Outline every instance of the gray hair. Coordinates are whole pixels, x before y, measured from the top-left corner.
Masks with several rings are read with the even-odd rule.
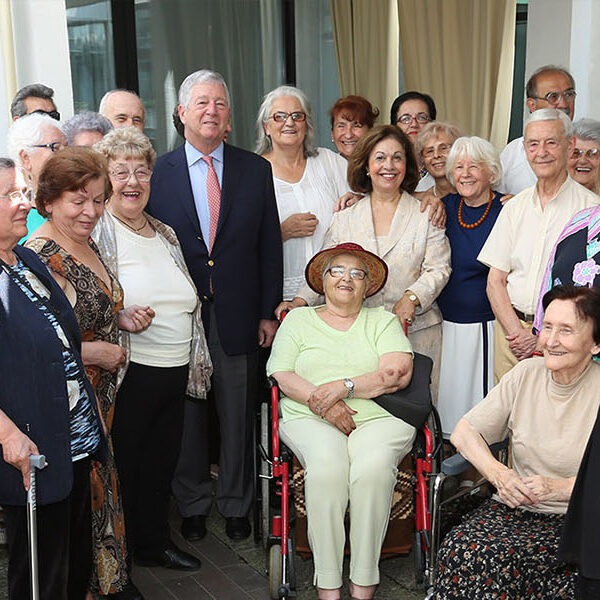
[[[69,119],[62,125],[62,129],[66,137],[68,145],[72,145],[77,135],[82,132],[87,131],[99,132],[103,136],[113,129],[112,123],[105,117],[101,114],[95,112],[87,111],[75,115]]]
[[[573,136],[573,124],[571,120],[563,111],[553,108],[544,108],[535,111],[529,115],[524,124],[523,131],[524,137],[526,134],[526,129],[529,124],[533,122],[542,121],[559,120],[563,125],[565,137],[568,139]]]
[[[101,100],[99,105],[98,112],[99,113],[104,116],[106,115],[106,105],[109,98],[112,94],[119,92],[125,92],[133,95],[141,101],[140,97],[135,91],[123,88],[118,88],[107,91],[104,95]]]
[[[451,122],[437,121],[431,121],[422,128],[415,142],[415,149],[417,156],[420,156],[423,149],[430,138],[439,136],[440,134],[444,134],[454,142],[463,135],[462,131],[458,125]]]
[[[318,151],[313,142],[314,136],[314,124],[312,118],[312,112],[311,105],[306,94],[300,89],[292,86],[284,85],[278,87],[266,94],[259,109],[256,123],[257,131],[257,139],[255,149],[255,153],[262,155],[272,150],[272,142],[265,132],[263,124],[269,122],[272,105],[275,100],[282,97],[289,96],[293,97],[297,99],[306,115],[306,121],[307,129],[305,138],[303,142],[303,149],[304,157],[316,156]]]
[[[536,99],[537,95],[537,78],[542,74],[549,72],[559,72],[566,76],[569,80],[572,88],[575,89],[575,82],[571,74],[563,67],[555,65],[546,65],[537,69],[529,78],[526,85],[526,97],[529,98]]]
[[[363,265],[363,269],[366,273],[366,278],[368,282],[370,279],[370,275],[368,265],[361,260],[360,257],[351,251],[345,252],[347,251],[341,251],[340,253],[330,257],[326,262],[323,268],[322,275],[322,279],[324,280],[328,272],[332,265],[334,260],[335,260],[340,256],[346,254],[351,256],[355,256]]]
[[[19,154],[21,150],[27,149],[28,155],[37,149],[31,147],[42,142],[45,130],[51,127],[56,129],[62,132],[61,124],[57,121],[46,114],[32,113],[20,118],[13,122],[9,129],[7,137],[7,148],[9,156],[13,159],[20,169],[23,165]]]
[[[19,90],[18,90],[12,101],[10,108],[11,118],[19,118],[27,114],[27,108],[24,100],[29,97],[35,97],[50,100],[54,104],[53,98],[54,90],[46,85],[39,83],[35,83],[25,86]]]
[[[455,181],[453,176],[453,172],[456,162],[461,158],[467,156],[475,163],[485,165],[490,171],[492,175],[492,179],[490,183],[491,187],[498,185],[502,178],[502,167],[499,154],[497,150],[489,141],[477,136],[464,136],[456,140],[453,145],[446,161],[446,176],[449,182],[455,187]]]
[[[156,153],[148,137],[133,125],[128,127],[114,128],[93,146],[93,150],[102,154],[109,160],[115,160],[133,158],[139,158],[145,160],[149,168],[153,169],[156,158]]]
[[[178,103],[186,109],[188,105],[191,97],[193,87],[197,84],[204,83],[213,83],[222,85],[224,88],[226,97],[227,105],[231,106],[230,96],[228,88],[224,78],[220,73],[207,69],[203,69],[194,72],[187,76],[179,88],[178,97]]]
[[[593,119],[583,118],[573,123],[573,135],[577,138],[582,140],[595,142],[596,144],[600,145],[600,121]]]
[[[0,157],[0,171],[5,170],[11,169],[15,169],[16,167],[15,161],[10,158],[6,157]]]

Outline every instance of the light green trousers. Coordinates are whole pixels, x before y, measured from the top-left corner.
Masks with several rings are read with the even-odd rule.
[[[315,571],[314,584],[324,589],[336,589],[342,586],[342,573],[345,538],[344,519],[346,511],[350,505],[350,546],[351,550],[350,579],[355,584],[365,586],[379,584],[379,556],[389,521],[392,499],[397,473],[397,466],[412,447],[416,434],[416,429],[401,420],[391,416],[361,423],[348,437],[327,421],[314,417],[294,419],[285,423],[280,421],[281,438],[296,455],[305,469],[305,493],[309,542],[314,558]]]

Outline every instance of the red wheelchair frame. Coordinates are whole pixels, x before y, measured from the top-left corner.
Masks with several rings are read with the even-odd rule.
[[[272,479],[275,483],[275,495],[280,499],[280,513],[272,515],[269,521],[269,532],[263,531],[265,546],[268,550],[268,566],[271,598],[276,599],[296,597],[293,536],[291,526],[291,451],[289,458],[283,455],[289,451],[281,442],[279,436],[279,389],[277,383],[273,378],[269,378],[271,387],[270,396],[269,417],[271,454],[259,443],[259,449],[263,460],[269,467],[268,473],[259,475],[265,479]],[[441,468],[441,454],[443,445],[441,437],[441,427],[437,411],[434,406],[429,418],[418,431],[411,453],[414,458],[414,475],[415,535],[413,549],[415,561],[416,584],[419,589],[431,585],[433,577],[433,567],[431,553],[432,539],[431,535],[432,523],[431,503],[432,485],[430,485]],[[262,501],[263,510],[268,509],[270,497],[263,494]]]

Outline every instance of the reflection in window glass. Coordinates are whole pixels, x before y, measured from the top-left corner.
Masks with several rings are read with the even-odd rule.
[[[135,4],[139,79],[141,96],[147,108],[147,132],[153,141],[157,152],[161,154],[181,143],[172,123],[172,115],[177,102],[177,91],[184,78],[196,69],[207,68],[220,72],[228,83],[232,104],[232,130],[228,139],[232,144],[252,150],[255,142],[255,119],[263,95],[273,87],[282,83],[281,4],[279,0],[194,0],[137,0]]]
[[[75,113],[89,110],[96,111],[100,100],[106,91],[115,87],[115,77],[112,35],[112,22],[110,0],[66,0],[70,59]]]
[[[315,141],[317,145],[337,151],[331,140],[331,126],[328,111],[340,96],[340,92],[336,61],[334,39],[330,11],[329,0],[304,0],[295,4],[295,24],[297,85],[307,94],[311,102],[315,129]]]

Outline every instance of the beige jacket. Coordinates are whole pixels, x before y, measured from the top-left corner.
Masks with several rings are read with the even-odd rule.
[[[419,201],[405,191],[399,201],[388,236],[378,241],[375,236],[370,199],[368,195],[353,206],[335,214],[324,241],[323,248],[328,248],[344,242],[354,242],[384,259],[388,266],[389,272],[387,283],[381,291],[365,301],[365,306],[372,307],[383,306],[390,312],[394,305],[409,288],[419,298],[420,304],[416,311],[415,320],[411,327],[412,332],[420,330],[442,322],[442,317],[435,301],[450,277],[450,245],[444,231],[431,226],[427,212],[421,213]],[[305,284],[298,291],[296,295],[306,300],[310,306],[320,303],[320,297]]]

